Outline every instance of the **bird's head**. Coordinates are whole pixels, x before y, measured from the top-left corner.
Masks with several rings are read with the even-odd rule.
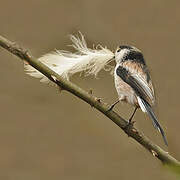
[[[115,52],[115,60],[117,64],[118,64],[127,60],[133,60],[131,61],[135,60],[141,63],[144,63],[144,60],[142,52],[138,49],[136,47],[124,45],[120,45],[122,46],[119,46]]]

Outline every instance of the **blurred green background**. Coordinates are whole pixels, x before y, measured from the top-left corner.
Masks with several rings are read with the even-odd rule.
[[[151,180],[175,180],[176,176],[162,168],[162,164],[132,139],[127,137],[119,128],[103,115],[66,91],[60,94],[56,88],[41,83],[37,80],[24,74],[22,61],[0,48],[0,80],[1,84],[0,95],[0,177],[6,180],[47,180],[52,179],[57,180],[61,179],[66,180],[118,179]],[[1,0],[0,15],[1,28],[0,34],[28,48],[34,56],[38,57],[55,49],[72,50],[66,45],[71,44],[67,34],[76,34],[80,30],[85,36],[89,46],[100,43],[114,50],[119,44],[128,44],[136,46],[143,51],[154,81],[157,97],[157,113],[160,121],[166,132],[170,147],[166,148],[160,135],[153,127],[150,120],[139,110],[135,117],[136,122],[135,126],[155,142],[178,159],[180,159],[179,129],[180,125],[179,117],[180,97],[179,71],[180,63],[179,55],[180,41],[180,27],[179,23],[180,15],[179,8],[180,4],[179,0],[173,1],[155,0],[147,1],[143,0],[135,1],[113,0],[109,1],[97,0],[32,0],[28,1],[20,0],[15,1],[7,0]],[[97,81],[91,77],[81,78],[77,75],[71,80],[86,90],[93,89],[93,93],[98,97],[102,97],[105,102],[112,103],[118,98],[114,86],[113,78],[107,72],[101,72]],[[125,118],[128,118],[134,109],[128,105],[119,105],[114,109]]]

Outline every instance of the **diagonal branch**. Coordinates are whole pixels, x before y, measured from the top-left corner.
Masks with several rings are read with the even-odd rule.
[[[131,126],[127,128],[127,124],[128,122],[121,117],[116,113],[113,111],[108,111],[108,106],[97,98],[95,97],[91,94],[85,91],[76,85],[64,79],[45,65],[29,54],[29,52],[15,43],[8,40],[1,36],[0,37],[0,46],[7,50],[11,53],[17,56],[22,60],[26,61],[32,66],[42,73],[61,88],[69,92],[78,97],[92,106],[101,112],[110,119],[123,130],[126,134],[134,139],[145,148],[155,157],[159,159],[163,164],[170,164],[178,166],[180,166],[180,162],[170,155],[165,151],[151,141],[144,135],[138,130]]]

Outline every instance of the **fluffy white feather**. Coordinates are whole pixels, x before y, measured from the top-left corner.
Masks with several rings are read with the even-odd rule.
[[[112,70],[112,66],[108,65],[109,62],[113,59],[114,55],[114,53],[105,47],[105,48],[100,45],[99,45],[94,49],[92,49],[88,48],[85,40],[83,35],[80,32],[80,37],[76,37],[72,35],[70,37],[72,42],[73,42],[72,46],[77,52],[75,53],[59,50],[56,51],[45,55],[39,58],[39,60],[50,68],[57,73],[68,80],[74,74],[78,72],[84,72],[85,76],[92,75],[97,76],[98,72],[103,69],[108,71]],[[43,82],[48,83],[49,79],[47,78],[41,73],[31,66],[29,64],[25,63],[24,65],[26,73],[36,78],[40,78],[42,83]]]

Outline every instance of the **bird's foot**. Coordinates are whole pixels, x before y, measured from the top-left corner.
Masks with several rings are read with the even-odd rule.
[[[129,119],[129,120],[127,124],[124,128],[124,129],[128,129],[133,127],[135,122],[137,121],[132,121],[132,119]]]

